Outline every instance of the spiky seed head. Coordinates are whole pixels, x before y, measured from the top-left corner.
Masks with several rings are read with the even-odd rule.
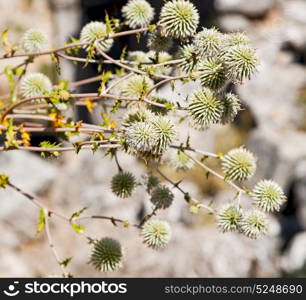
[[[166,117],[160,116],[155,116],[151,119],[151,123],[157,136],[156,143],[154,149],[154,154],[159,155],[161,155],[168,147],[172,142],[175,136],[175,132],[173,123],[168,119]]]
[[[241,221],[240,227],[243,233],[250,238],[255,239],[259,238],[260,236],[265,234],[267,232],[268,224],[267,219],[265,214],[260,211],[256,210],[252,210],[252,211],[245,213]]]
[[[153,86],[154,85],[153,81],[149,78],[145,76],[139,75],[133,75],[127,79],[123,88],[122,94],[127,97],[136,98],[140,98],[146,94]]]
[[[226,232],[238,230],[242,217],[242,210],[239,206],[232,204],[228,204],[221,208],[217,215],[217,222],[218,226],[222,232]]]
[[[218,53],[221,47],[223,38],[223,34],[219,32],[216,28],[203,28],[202,30],[195,35],[193,42],[195,48],[199,50],[200,55],[205,56],[209,56],[214,55]]]
[[[150,50],[158,52],[165,51],[169,51],[173,44],[172,39],[168,37],[163,36],[159,30],[157,30],[149,34],[147,45]]]
[[[198,11],[194,5],[190,1],[186,0],[173,0],[165,3],[161,10],[160,16],[159,23],[162,27],[161,31],[164,36],[169,37],[184,39],[188,37],[193,35],[196,31],[197,27],[199,23],[199,15]]]
[[[52,88],[52,84],[49,78],[45,75],[41,73],[32,73],[24,76],[21,83],[20,88],[21,86],[21,93],[25,98],[32,97],[40,96],[48,93],[51,92]]]
[[[171,206],[172,202],[173,202],[174,196],[170,189],[168,187],[161,185],[159,185],[152,190],[150,201],[157,209],[165,209]]]
[[[222,62],[219,58],[213,57],[208,57],[204,59],[203,59],[199,62],[197,70],[199,71],[199,75],[201,83],[202,86],[210,88],[214,90],[218,90],[224,86],[226,81],[226,74],[225,69]]]
[[[152,248],[155,249],[159,249],[165,247],[169,242],[171,238],[171,230],[169,224],[165,221],[158,220],[154,219],[156,220],[150,220],[145,223],[142,230],[143,241],[147,246]]]
[[[260,209],[266,212],[279,211],[282,204],[286,201],[286,197],[282,189],[278,184],[271,180],[260,180],[256,185],[252,191],[251,197],[252,197],[254,205],[255,205]]]
[[[194,161],[186,155],[183,151],[179,150],[175,151],[174,151],[172,156],[171,159],[171,163],[177,171],[178,170],[188,170],[193,168],[194,166]]]
[[[153,123],[143,122],[135,122],[125,130],[125,137],[127,145],[132,149],[129,150],[135,150],[141,152],[154,152],[158,139],[159,138],[155,128],[152,124]]]
[[[250,79],[252,74],[256,71],[259,61],[258,57],[254,49],[248,46],[244,45],[236,45],[238,46],[231,47],[227,50],[225,56],[224,54],[225,63],[227,70],[227,74],[229,78],[235,83],[242,83],[246,79]]]
[[[124,18],[126,23],[130,28],[135,29],[139,27],[144,27],[148,26],[153,19],[154,15],[154,11],[153,7],[146,1],[144,0],[129,0],[127,4],[122,8],[122,14]]]
[[[247,45],[249,42],[249,40],[245,33],[241,32],[233,32],[235,33],[224,34],[223,37],[223,47],[231,47],[239,45]]]
[[[93,248],[90,257],[90,263],[98,270],[102,272],[107,272],[114,271],[120,268],[122,264],[123,254],[123,250],[121,244],[117,240],[110,238],[106,237],[94,242]]]
[[[148,174],[144,176],[145,183],[147,192],[150,194],[152,190],[160,184],[160,183],[159,179],[155,176],[151,174]]]
[[[161,107],[151,104],[149,106],[148,104],[148,109],[153,113],[157,115],[163,115],[161,116],[167,115],[167,114],[169,111],[169,109],[165,107]],[[150,101],[155,102],[159,104],[164,104],[168,103],[170,104],[172,103],[168,102],[166,98],[158,96],[155,96],[151,98]]]
[[[150,110],[142,109],[136,109],[138,110],[134,110],[130,111],[124,116],[122,124],[123,132],[133,124],[139,122],[147,122],[152,119],[154,115],[152,113]]]
[[[232,93],[226,93],[222,98],[223,103],[224,105],[224,109],[222,119],[222,124],[224,124],[232,122],[238,113],[241,109],[241,106],[240,101],[236,95]]]
[[[184,45],[180,50],[180,58],[183,59],[184,59],[179,65],[180,69],[184,72],[188,73],[192,72],[195,68],[199,60],[199,54],[198,50],[194,45],[190,44],[188,45]]]
[[[125,171],[121,171],[112,177],[111,184],[111,188],[113,193],[117,196],[121,198],[126,198],[131,196],[134,189],[135,189],[136,185],[136,181],[134,176],[132,173]]]
[[[92,21],[84,26],[81,31],[80,37],[80,41],[84,43],[89,43],[91,44],[95,42],[95,40],[107,37],[108,33],[107,27],[105,23],[96,21]],[[110,50],[113,44],[113,39],[107,39],[99,42],[99,46],[100,46],[102,50],[106,52]],[[85,46],[86,49],[89,49],[89,46]]]
[[[226,155],[221,158],[222,163],[221,164],[222,169],[225,174],[225,178],[229,180],[240,180],[238,181],[246,180],[253,176],[255,172],[256,168],[256,159],[253,153],[246,149],[242,147],[230,150]]]
[[[224,109],[223,103],[216,94],[216,93],[211,90],[207,88],[195,92],[191,97],[190,102],[188,106],[188,110],[191,117],[194,125],[199,128],[206,128],[213,124],[219,123],[222,117]]]
[[[34,29],[30,29],[25,32],[21,39],[21,47],[24,51],[28,53],[31,52],[39,52],[45,49],[47,45],[47,37],[45,33],[39,29],[35,29],[33,28]]]

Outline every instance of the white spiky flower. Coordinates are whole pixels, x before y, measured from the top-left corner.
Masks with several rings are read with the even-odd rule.
[[[239,206],[229,203],[231,204],[227,204],[221,208],[217,214],[217,222],[218,226],[222,232],[226,232],[238,230],[242,217],[242,210]]]
[[[177,171],[178,170],[188,170],[193,168],[195,163],[194,162],[193,160],[186,155],[183,151],[179,150],[175,151],[174,151],[172,156],[171,159],[171,163]]]
[[[221,47],[221,46],[223,39],[223,34],[219,32],[216,28],[203,28],[202,30],[195,35],[193,42],[196,48],[202,56],[213,55],[218,53]]]
[[[266,212],[279,211],[282,204],[286,201],[286,197],[281,187],[275,182],[271,180],[260,180],[256,185],[252,191],[251,197],[252,197],[254,205],[255,205],[260,209]]]
[[[252,211],[245,213],[241,221],[240,227],[243,233],[250,238],[255,239],[256,239],[263,235],[267,232],[268,224],[266,216],[263,212],[256,210],[252,210]]]
[[[84,26],[81,31],[80,37],[80,41],[83,43],[88,43],[92,44],[98,39],[102,39],[108,36],[109,32],[108,32],[106,24],[103,22],[96,21],[92,21]],[[113,44],[113,39],[106,39],[100,41],[99,44],[102,50],[106,52],[110,50]],[[85,46],[86,49],[89,49],[89,46]]]
[[[129,127],[135,123],[140,122],[150,122],[150,121],[154,116],[154,115],[150,110],[144,109],[133,109],[126,113],[123,119],[122,126],[124,131],[129,128]]]
[[[239,45],[248,45],[249,41],[248,37],[242,32],[235,32],[233,33],[224,34],[223,36],[223,39],[222,44],[223,42],[223,47],[231,47]]]
[[[241,110],[241,106],[240,101],[236,95],[232,93],[226,93],[222,98],[222,100],[224,105],[224,109],[222,119],[222,124],[224,124],[232,122],[237,115],[240,110]]]
[[[133,150],[135,150],[141,152],[153,152],[158,140],[158,135],[152,123],[144,122],[134,122],[126,129],[125,133],[125,137],[127,145]]]
[[[44,50],[47,46],[47,36],[42,30],[33,28],[28,30],[27,30],[23,35],[21,39],[21,47],[24,51],[28,53],[31,52],[38,52]]]
[[[256,71],[259,61],[259,59],[254,49],[248,46],[244,45],[239,45],[228,48],[224,56],[228,77],[235,83],[242,83],[246,79],[250,79],[252,74]]]
[[[153,8],[147,1],[143,0],[129,0],[127,4],[122,8],[122,14],[124,18],[126,23],[130,28],[134,29],[140,27],[145,27],[149,25],[153,19],[154,15],[154,10]]]
[[[141,75],[137,75],[135,74],[127,79],[123,88],[122,93],[123,96],[134,98],[140,98],[143,96],[153,87],[154,83],[149,77]]]
[[[194,45],[190,44],[183,46],[180,51],[180,58],[184,60],[179,64],[180,69],[184,72],[189,73],[194,70],[199,60],[199,54],[198,50]]]
[[[162,248],[168,244],[171,238],[171,230],[169,225],[166,221],[156,220],[148,220],[144,225],[142,230],[143,242],[149,247],[156,249]]]
[[[93,248],[90,257],[90,263],[98,270],[102,272],[107,272],[114,271],[120,268],[122,264],[123,254],[123,250],[121,244],[117,240],[107,237],[100,240],[94,242]]]
[[[224,108],[223,104],[219,97],[211,89],[205,88],[192,94],[188,108],[189,113],[196,128],[206,128],[213,124],[219,123],[221,119],[223,114]]]
[[[256,159],[253,153],[246,149],[242,147],[230,150],[226,155],[221,158],[222,163],[221,164],[222,169],[225,174],[225,178],[231,180],[240,180],[238,181],[246,180],[253,176],[255,172],[256,168]]]
[[[147,54],[148,59],[152,64],[152,62],[157,63],[164,63],[168,61],[172,60],[172,55],[171,55],[167,52],[163,51],[159,52],[157,52],[150,50]],[[172,67],[167,65],[156,66],[152,65],[144,65],[142,69],[146,70],[146,66],[150,71],[150,72],[155,74],[158,75],[168,75],[171,73],[172,69]]]
[[[170,50],[170,49],[172,46],[173,42],[171,38],[163,36],[159,30],[157,30],[149,34],[147,45],[149,49],[157,52],[166,51]]]
[[[226,72],[222,62],[219,58],[213,57],[205,57],[207,58],[201,60],[198,64],[197,70],[199,71],[199,75],[201,83],[202,86],[205,87],[210,88],[214,90],[218,90],[224,86],[226,81]]]
[[[186,0],[173,0],[165,3],[161,10],[159,23],[162,27],[162,34],[166,36],[184,39],[188,37],[193,35],[196,31],[197,27],[199,23],[199,15],[198,11],[194,5],[190,1]]]
[[[127,57],[128,60],[137,62],[142,63],[149,63],[150,61],[150,60],[146,52],[137,50],[138,51],[129,51]]]
[[[154,154],[159,155],[163,154],[164,152],[169,146],[172,142],[176,134],[175,132],[173,123],[167,118],[166,117],[157,115],[158,116],[153,116],[151,119],[151,123],[157,136],[156,143],[154,149]]]
[[[51,92],[52,88],[52,84],[49,78],[45,75],[41,73],[32,73],[24,76],[24,78],[23,78],[20,86],[23,97],[28,98],[32,97],[41,96]],[[36,99],[39,100],[41,99]]]

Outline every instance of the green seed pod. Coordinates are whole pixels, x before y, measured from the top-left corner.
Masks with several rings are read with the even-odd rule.
[[[159,220],[148,220],[144,225],[142,230],[143,242],[149,247],[156,249],[162,248],[168,244],[171,238],[171,230],[169,225],[167,222]]]
[[[240,180],[238,181],[246,180],[253,176],[255,172],[256,168],[256,159],[254,155],[249,151],[242,147],[230,150],[226,155],[221,158],[222,163],[221,165],[222,169],[225,174],[225,178],[231,180]]]
[[[158,209],[165,209],[171,206],[172,202],[173,202],[174,196],[173,194],[168,187],[161,185],[159,185],[153,189],[152,192],[150,200],[154,206]]]
[[[129,0],[127,4],[122,8],[122,14],[124,18],[126,23],[130,28],[135,29],[139,27],[144,27],[148,26],[153,19],[154,15],[154,10],[153,8],[147,1],[143,0]]]
[[[98,270],[102,272],[107,272],[114,271],[120,268],[122,263],[123,255],[123,250],[120,243],[116,240],[111,238],[106,237],[102,239],[94,242],[94,244],[90,258],[90,263]]]
[[[255,239],[259,238],[259,237],[267,232],[268,223],[265,214],[260,211],[254,210],[252,210],[244,215],[241,221],[241,229],[244,234],[250,238]]]
[[[21,82],[21,86],[20,87],[22,96],[26,98],[39,96],[50,93],[52,89],[52,84],[49,78],[45,75],[41,73],[33,73],[25,75]],[[38,99],[36,100],[40,100],[42,99]]]
[[[218,212],[217,217],[217,222],[218,226],[222,232],[225,232],[234,231],[238,230],[242,217],[242,210],[239,206],[232,204],[227,204]]]
[[[136,186],[136,182],[135,178],[132,173],[124,171],[122,171],[113,176],[111,183],[111,188],[113,193],[117,196],[121,198],[126,198],[131,196],[133,191],[134,190]]]
[[[145,180],[144,184],[146,185],[146,189],[149,194],[150,194],[152,190],[160,184],[160,183],[159,179],[155,176],[151,174],[148,174],[144,176],[144,182]]]
[[[222,88],[225,84],[226,82],[226,72],[222,62],[220,59],[211,57],[206,57],[208,58],[203,59],[199,62],[197,70],[199,71],[200,80],[203,87],[206,87],[214,90],[218,90]]]
[[[251,196],[253,200],[254,205],[255,205],[260,209],[266,212],[279,211],[282,204],[286,201],[286,197],[282,189],[278,184],[273,181],[269,180],[261,180],[261,181],[257,183],[252,192]]]
[[[213,124],[219,123],[222,117],[224,109],[223,103],[215,93],[211,90],[205,87],[204,89],[196,92],[192,95],[188,109],[190,115],[193,121],[195,126],[199,128],[206,128]]]
[[[106,24],[102,22],[94,21],[91,22],[85,25],[81,31],[80,37],[80,41],[83,43],[93,43],[98,39],[104,38],[108,35],[107,28]],[[113,39],[107,39],[99,42],[99,46],[100,46],[102,50],[106,52],[110,50],[113,44]],[[86,49],[89,49],[89,46],[85,46]]]
[[[24,34],[21,39],[21,47],[24,51],[28,53],[31,52],[39,52],[45,49],[47,45],[47,37],[45,33],[39,29],[28,29]]]
[[[162,28],[161,31],[164,36],[169,37],[184,39],[188,37],[193,35],[196,31],[197,27],[199,23],[199,15],[198,11],[195,7],[190,1],[184,0],[173,0],[165,3],[161,10],[159,24]]]

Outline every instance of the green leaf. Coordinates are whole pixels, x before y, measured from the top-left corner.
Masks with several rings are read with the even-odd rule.
[[[17,88],[16,83],[14,77],[14,73],[11,67],[10,66],[6,66],[4,69],[4,73],[8,81],[10,89],[10,94],[11,102],[14,103],[17,101]]]
[[[44,209],[40,209],[39,220],[38,224],[36,229],[37,233],[41,232],[45,226],[45,216]]]
[[[156,25],[154,24],[152,24],[148,26],[149,31],[152,32],[156,29]]]
[[[85,207],[80,210],[75,212],[71,215],[70,220],[71,220],[76,217],[79,217],[84,211],[88,209],[89,208]]]
[[[60,266],[67,267],[70,262],[71,262],[73,257],[69,257],[60,262],[59,263]]]
[[[84,226],[73,223],[71,223],[71,227],[74,229],[77,234],[82,234],[85,228]]]
[[[6,187],[9,182],[9,176],[5,174],[0,174],[0,187],[2,188],[6,188]]]

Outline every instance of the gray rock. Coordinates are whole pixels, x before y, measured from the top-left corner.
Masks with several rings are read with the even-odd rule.
[[[276,1],[274,0],[217,0],[216,3],[216,9],[222,12],[231,12],[240,13],[250,17],[254,17],[263,15],[264,14],[271,8],[275,5]]]
[[[219,17],[219,24],[221,28],[225,31],[229,32],[236,31],[240,31],[247,30],[248,28],[251,24],[249,20],[247,18],[240,14],[229,14],[227,15],[226,15]]]
[[[291,273],[303,267],[303,266],[306,262],[306,231],[295,236],[289,248],[283,256],[281,260],[281,264],[283,271],[284,269],[287,273]]]

